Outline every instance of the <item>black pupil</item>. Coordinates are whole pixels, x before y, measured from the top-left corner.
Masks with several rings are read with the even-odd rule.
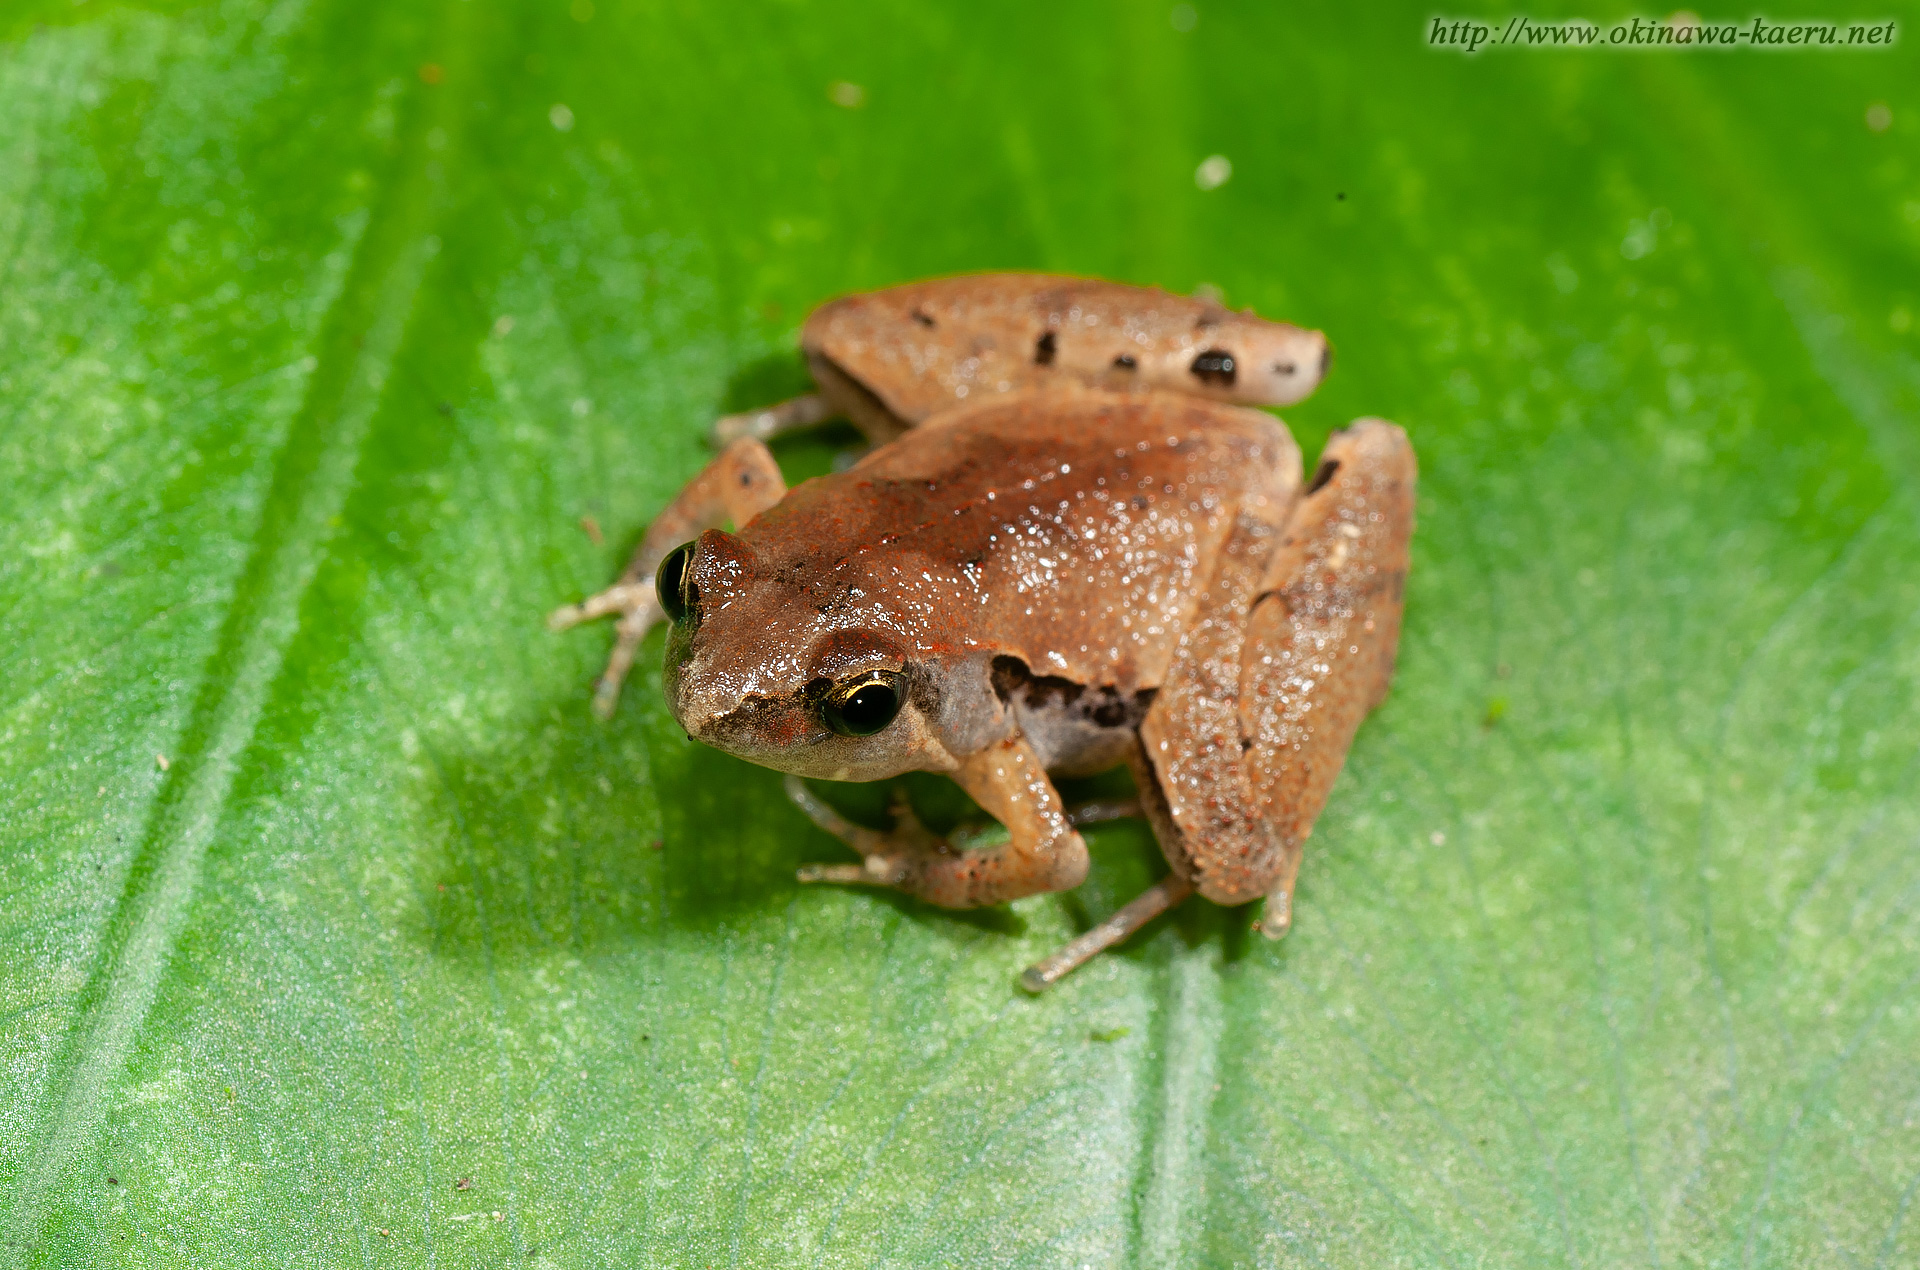
[[[900,705],[899,695],[892,685],[883,681],[873,681],[861,686],[845,697],[837,705],[836,712],[841,731],[849,735],[864,736],[879,732],[889,724],[897,713]]]
[[[690,542],[677,547],[662,560],[656,575],[656,593],[660,604],[670,621],[677,623],[684,621],[692,599],[688,578],[688,572],[696,544]]]

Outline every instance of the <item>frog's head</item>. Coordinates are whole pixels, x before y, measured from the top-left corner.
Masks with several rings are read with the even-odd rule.
[[[1231,314],[1203,326],[1196,334],[1199,351],[1181,355],[1183,365],[1173,369],[1184,377],[1181,388],[1232,401],[1253,405],[1289,405],[1304,399],[1320,385],[1331,364],[1331,348],[1323,332],[1260,319],[1249,314]]]
[[[656,589],[671,623],[663,685],[670,712],[690,737],[757,764],[806,776],[857,781],[882,779],[909,770],[952,765],[929,725],[938,699],[925,668],[914,663],[910,650],[897,636],[828,619],[816,590],[772,568],[761,568],[751,544],[737,536],[712,529],[666,556],[657,572]]]

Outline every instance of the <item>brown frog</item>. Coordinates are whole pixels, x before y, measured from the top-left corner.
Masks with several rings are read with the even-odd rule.
[[[800,880],[892,886],[946,907],[975,907],[1078,885],[1089,862],[1076,820],[1143,813],[1171,867],[1158,884],[1022,977],[1036,992],[1195,891],[1222,905],[1267,900],[1259,929],[1276,938],[1287,930],[1301,852],[1362,717],[1384,697],[1392,672],[1413,521],[1414,454],[1399,427],[1365,419],[1332,436],[1304,489],[1298,449],[1279,419],[1236,403],[1296,401],[1316,386],[1328,363],[1323,336],[1198,301],[1107,283],[1025,275],[990,275],[924,283],[833,302],[812,315],[802,336],[820,394],[718,424],[727,447],[656,520],[619,584],[552,617],[555,627],[617,612],[621,631],[595,703],[608,711],[642,634],[662,613],[671,620],[664,684],[671,711],[691,737],[789,774],[789,791],[816,822],[851,844],[863,863],[806,867]],[[1008,831],[1004,844],[966,851],[922,828],[902,804],[887,832],[847,824],[797,778],[873,781],[913,770],[947,772]],[[851,469],[787,490],[763,437],[843,412],[878,443]],[[1128,765],[1140,792],[1138,807],[1067,808],[1050,779]]]

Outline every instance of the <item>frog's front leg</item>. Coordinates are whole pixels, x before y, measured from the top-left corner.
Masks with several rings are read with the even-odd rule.
[[[1042,892],[1070,889],[1084,880],[1090,863],[1086,846],[1034,751],[1024,737],[1013,736],[965,759],[952,775],[967,793],[1008,830],[1008,842],[990,849],[959,851],[949,841],[922,828],[903,805],[895,804],[896,827],[882,832],[850,825],[793,779],[787,785],[793,798],[822,828],[839,836],[863,856],[862,865],[810,865],[799,871],[798,880],[891,886],[946,908],[971,908],[995,904]]]
[[[594,693],[594,712],[604,719],[613,715],[621,685],[648,630],[664,615],[655,592],[654,577],[662,559],[678,545],[728,521],[743,525],[782,499],[787,489],[774,457],[762,441],[749,437],[733,441],[700,472],[653,521],[617,583],[577,604],[562,607],[549,615],[548,626],[556,632],[607,615],[619,614],[615,646]]]

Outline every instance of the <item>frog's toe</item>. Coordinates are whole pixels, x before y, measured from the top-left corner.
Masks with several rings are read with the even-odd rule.
[[[723,416],[712,425],[710,439],[715,448],[722,448],[742,438],[751,438],[762,442],[787,433],[816,425],[831,417],[834,410],[818,393],[803,395],[765,408]]]
[[[859,849],[857,838],[862,829],[843,818],[837,810],[815,795],[798,775],[787,774],[784,779],[784,789],[790,801],[819,828]],[[825,880],[829,879],[802,877],[802,881]]]
[[[862,856],[863,864],[813,864],[802,866],[796,876],[801,883],[832,883],[891,887],[911,891],[928,858],[952,853],[953,848],[945,839],[928,831],[913,813],[904,790],[896,790],[890,805],[895,825],[886,832],[852,824],[810,790],[798,776],[788,775],[784,783],[790,800],[821,829],[837,837]]]
[[[1075,826],[1141,817],[1145,815],[1140,799],[1136,796],[1093,800],[1070,805],[1066,810],[1068,821]]]
[[[796,873],[796,880],[802,883],[859,884],[867,881],[862,865],[813,863],[800,866]]]
[[[1020,977],[1020,986],[1029,993],[1042,992],[1105,949],[1125,940],[1155,918],[1192,894],[1193,884],[1177,874],[1169,874],[1114,914],[1068,943],[1051,956],[1029,967]]]
[[[561,632],[583,623],[614,614],[626,614],[643,607],[654,598],[652,580],[641,583],[620,583],[606,589],[576,604],[562,606],[549,614],[545,622],[550,630]]]
[[[636,658],[643,639],[658,615],[657,606],[643,606],[626,612],[616,626],[616,639],[606,667],[596,684],[593,700],[593,712],[602,720],[611,719],[617,707],[620,690]]]
[[[1266,897],[1260,920],[1254,924],[1254,929],[1269,939],[1276,940],[1285,936],[1291,928],[1292,912],[1292,897],[1290,891],[1278,891]]]
[[[900,858],[881,855],[869,855],[861,865],[816,863],[801,866],[796,875],[798,882],[896,887],[907,875],[906,862]]]

